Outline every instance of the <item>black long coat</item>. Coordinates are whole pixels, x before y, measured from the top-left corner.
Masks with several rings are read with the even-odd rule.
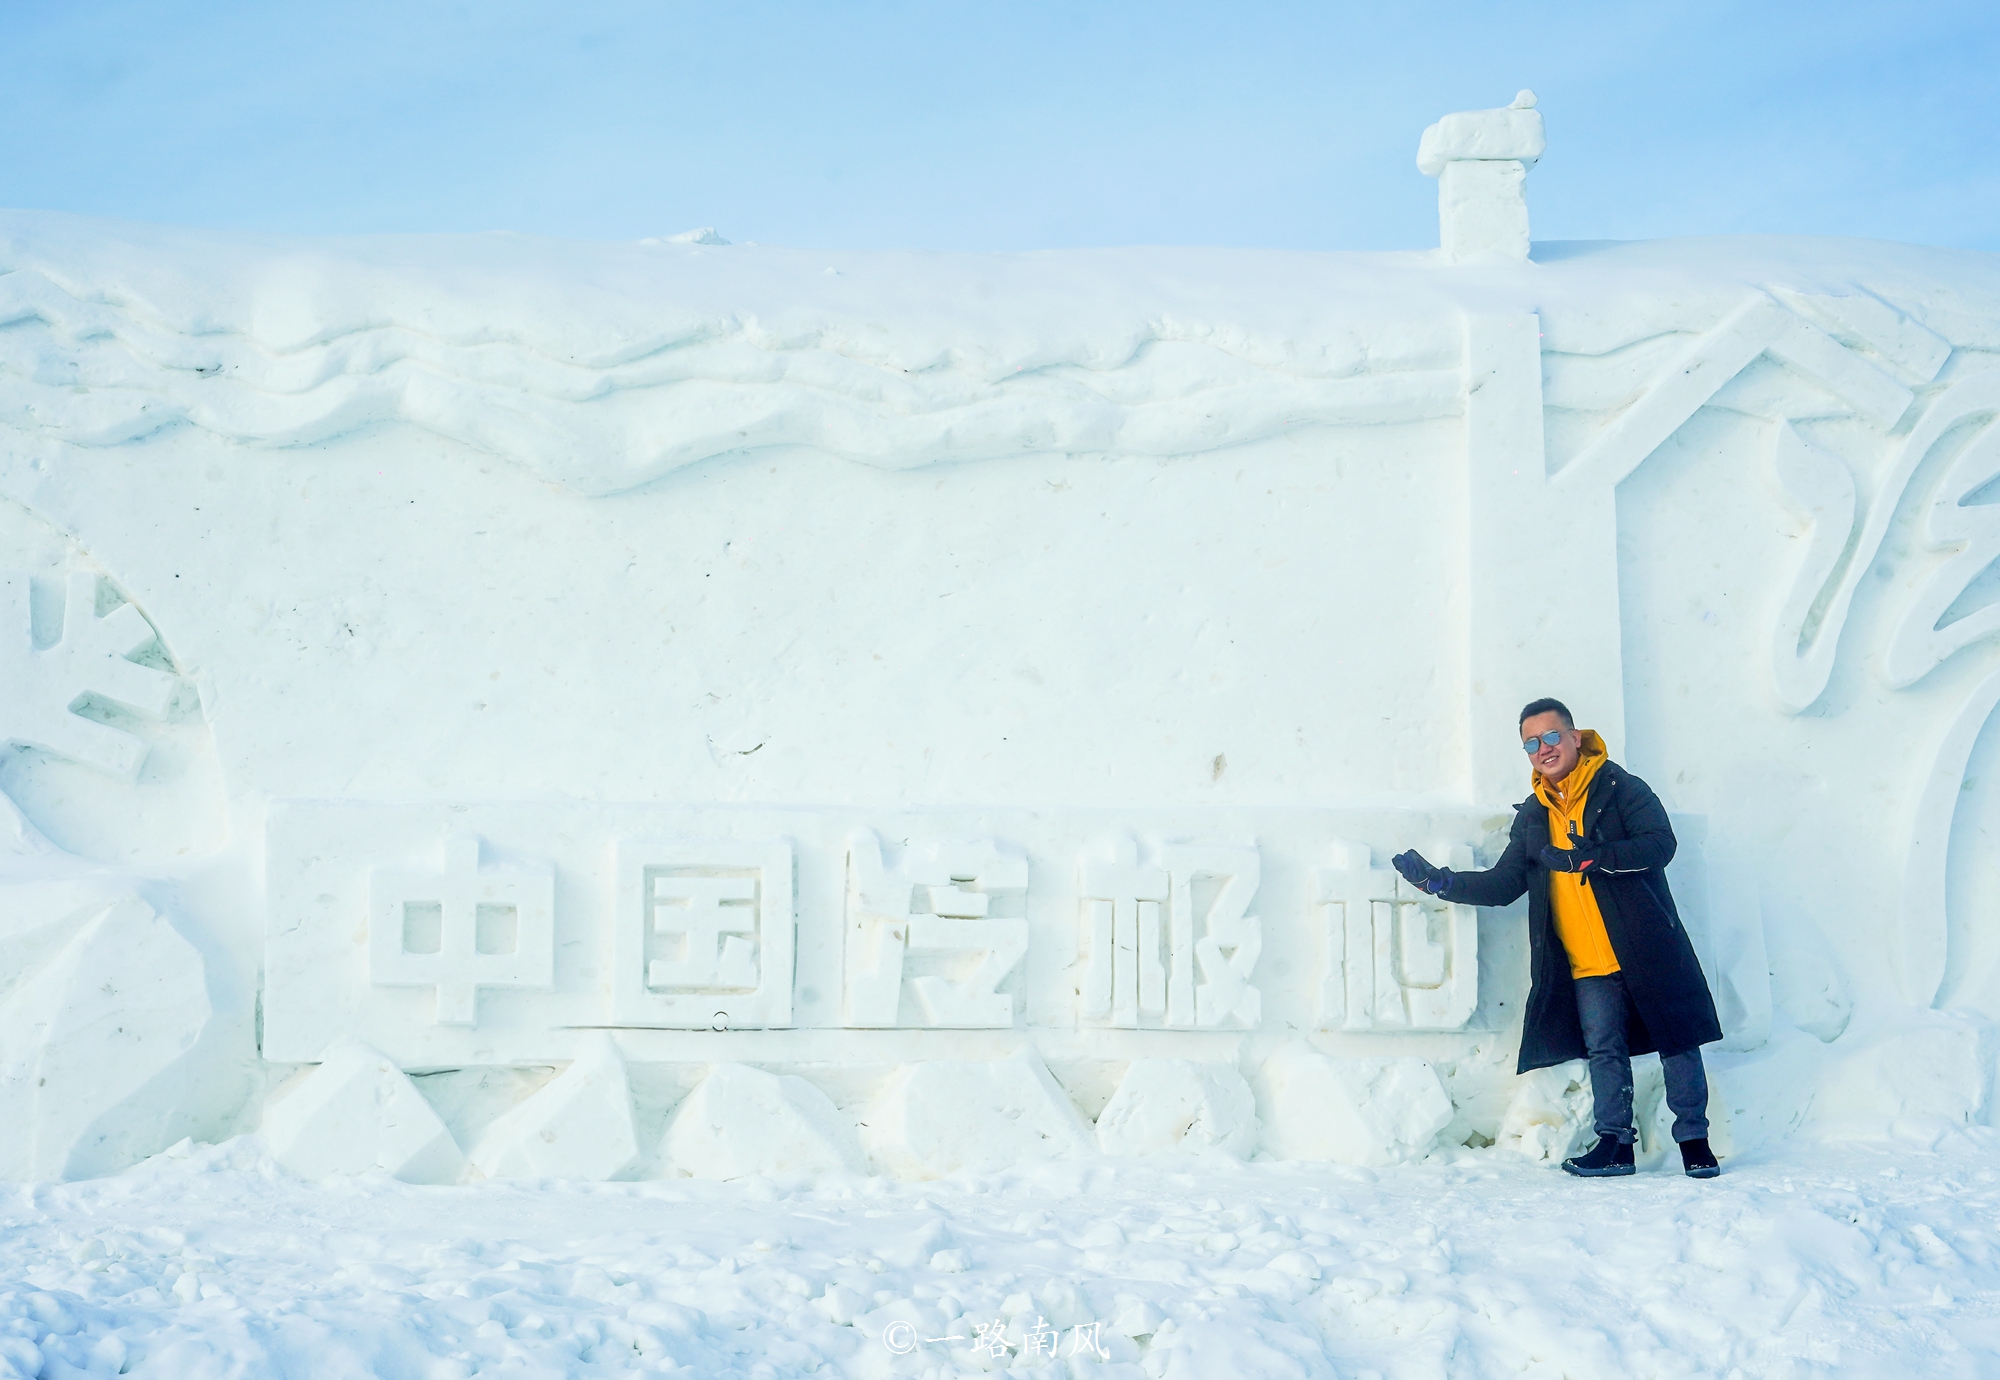
[[[1583,820],[1583,841],[1601,847],[1600,860],[1586,874],[1630,995],[1629,1052],[1682,1052],[1722,1038],[1712,995],[1671,896],[1664,870],[1676,851],[1676,841],[1665,808],[1647,784],[1607,760],[1590,782]],[[1442,899],[1461,904],[1502,907],[1528,894],[1531,977],[1518,1068],[1520,1073],[1586,1056],[1568,957],[1553,926],[1547,872],[1538,855],[1551,840],[1547,807],[1534,794],[1518,806],[1507,847],[1493,869],[1455,873]]]

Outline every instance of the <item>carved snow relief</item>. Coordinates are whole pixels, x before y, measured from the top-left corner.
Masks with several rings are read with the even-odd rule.
[[[617,844],[613,997],[615,1024],[669,1028],[728,1028],[783,1027],[791,1022],[794,959],[793,856],[789,843],[632,837]]]
[[[1772,453],[1773,469],[1790,504],[1808,526],[1808,537],[1792,586],[1777,618],[1772,649],[1773,678],[1781,701],[1790,708],[1803,708],[1827,681],[1838,636],[1819,636],[1822,625],[1830,618],[1837,629],[1853,591],[1852,584],[1830,600],[1822,596],[1848,553],[1848,543],[1858,505],[1853,476],[1843,460],[1806,440],[1789,421],[1778,424]]]
[[[137,773],[148,752],[144,743],[133,735],[75,713],[79,701],[94,697],[155,720],[166,715],[178,682],[173,674],[129,660],[157,638],[152,625],[128,602],[99,615],[100,577],[85,570],[68,574],[61,636],[48,648],[34,647],[29,576],[24,573],[0,573],[0,686],[5,686],[4,707],[0,707],[0,745],[31,746],[129,779]]]
[[[406,1068],[420,1070],[575,1059],[608,1029],[624,1057],[641,1061],[743,1058],[745,1049],[879,1048],[889,1059],[993,1048],[951,1033],[1095,1029],[1116,1049],[1125,1032],[1178,1031],[1191,1035],[1313,1025],[1320,941],[1314,925],[1267,932],[1260,914],[1316,915],[1315,872],[1328,838],[1466,837],[1484,816],[1469,810],[1410,817],[1376,812],[1246,808],[1232,813],[1237,842],[1189,836],[1214,816],[1178,809],[864,812],[753,807],[562,804],[394,804],[275,801],[267,821],[268,925],[264,966],[263,1051],[276,1062],[314,1062],[339,1038],[356,1035]],[[1417,911],[1405,916],[1388,953],[1399,1016],[1381,999],[1369,1029],[1436,1030],[1464,1020],[1455,1004],[1477,990],[1473,942]]]
[[[1824,692],[1856,586],[1873,562],[1895,512],[1895,500],[1937,433],[1924,438],[1934,407],[1904,445],[1858,536],[1853,529],[1859,512],[1851,474],[1840,458],[1806,440],[1792,423],[1811,417],[1848,413],[1885,432],[1897,426],[1916,403],[1916,389],[1937,378],[1951,352],[1948,343],[1888,304],[1865,294],[1834,296],[1757,292],[1713,328],[1677,346],[1658,371],[1554,476],[1560,486],[1618,485],[1704,406],[1721,401],[1777,420],[1773,463],[1785,495],[1811,526],[1812,537],[1773,629],[1772,677],[1780,702],[1789,713],[1802,712]],[[1760,360],[1781,365],[1796,385],[1754,402],[1738,395]],[[1543,367],[1557,377],[1588,361],[1582,357],[1550,353]]]
[[[371,423],[420,427],[504,458],[584,494],[613,495],[738,448],[745,434],[894,470],[1037,450],[1168,456],[1277,435],[1302,424],[1367,425],[1453,416],[1462,402],[1460,377],[1425,341],[1405,352],[1339,312],[1325,353],[1236,350],[1153,306],[1109,317],[1076,306],[1103,303],[1100,267],[1088,257],[1010,265],[986,256],[936,256],[908,312],[877,301],[865,335],[906,342],[887,355],[814,325],[852,310],[849,294],[819,275],[786,291],[787,310],[745,315],[729,296],[764,280],[751,259],[713,256],[697,245],[651,245],[637,280],[625,245],[592,273],[619,286],[598,293],[573,280],[568,312],[641,313],[638,337],[579,352],[559,317],[530,312],[520,334],[489,340],[459,324],[490,321],[492,284],[457,292],[449,275],[428,277],[422,308],[336,255],[317,261],[327,284],[304,320],[235,313],[229,304],[258,298],[245,287],[213,285],[196,333],[169,326],[188,288],[178,273],[151,278],[143,255],[129,259],[117,300],[73,288],[89,271],[67,262],[68,229],[54,246],[11,243],[0,283],[0,320],[10,327],[0,358],[10,389],[0,428],[58,435],[76,446],[117,446],[182,423],[227,444],[309,445]],[[903,354],[937,330],[931,302],[989,291],[1014,304],[1011,328],[976,332],[936,357]],[[1184,401],[1191,378],[1229,380],[1209,389],[1216,426],[1191,426]],[[257,264],[232,245],[228,260],[254,282],[285,273],[291,250]],[[1200,321],[1205,299],[1193,292],[1178,300]],[[704,308],[688,284],[703,283],[716,305]]]
[[[1255,1026],[1261,1017],[1261,996],[1250,980],[1262,947],[1261,921],[1247,912],[1261,875],[1259,852],[1255,847],[1200,843],[1166,845],[1155,863],[1140,863],[1137,843],[1127,835],[1102,840],[1079,860],[1078,873],[1085,963],[1081,1011],[1087,1023],[1128,1028],[1209,1028],[1226,1025]]]
[[[1015,997],[996,990],[1019,966],[1030,944],[1025,908],[1028,879],[1027,858],[989,839],[911,843],[894,866],[885,865],[879,838],[869,829],[854,833],[847,849],[844,1023],[850,1026],[1011,1027],[1015,1022]],[[945,971],[919,972],[918,965],[950,965]]]
[[[1315,904],[1325,917],[1328,960],[1321,988],[1318,1026],[1353,1031],[1407,1030],[1456,1030],[1464,1027],[1478,1005],[1477,922],[1473,907],[1446,904],[1412,891],[1392,869],[1373,867],[1371,850],[1364,843],[1335,843],[1332,865],[1316,872]],[[1428,852],[1458,871],[1474,866],[1470,848],[1446,845]]]
[[[1946,390],[1914,429],[1905,447],[1912,471],[1939,443],[1962,427],[1968,431],[1923,512],[1921,530],[1927,548],[1952,552],[1916,593],[1892,633],[1881,664],[1885,681],[1898,688],[1912,685],[1960,649],[2000,629],[2000,603],[1989,603],[1946,621],[1971,584],[2000,557],[2000,510],[1977,497],[2000,476],[2000,374],[1977,375]]]
[[[1950,350],[1936,337],[1882,302],[1789,295],[1785,302],[1757,291],[1714,327],[1678,346],[1647,385],[1555,474],[1560,485],[1617,484],[1759,360],[1768,357],[1820,390],[1838,405],[1885,429],[1894,426],[1913,403],[1912,386],[1935,378]],[[1544,361],[1545,369],[1564,368],[1575,357],[1551,353]]]
[[[455,834],[444,845],[445,865],[442,873],[381,869],[370,875],[369,976],[377,986],[434,988],[437,1025],[477,1026],[480,990],[502,988],[549,989],[553,982],[554,936],[554,877],[549,865],[482,868],[479,837]]]
[[[1925,548],[1950,554],[1923,577],[1893,625],[1877,663],[1882,680],[1897,689],[1917,684],[1954,654],[2000,630],[2000,606],[1976,601],[1978,582],[2000,556],[2000,523],[1981,496],[2000,475],[2000,374],[1981,372],[1960,376],[1934,394],[1900,439],[1891,438],[1888,463],[1864,501],[1847,458],[1806,441],[1789,421],[1778,428],[1772,460],[1787,494],[1810,523],[1809,544],[1772,630],[1773,673],[1782,706],[1795,714],[1813,706],[1826,689],[1861,581],[1879,565],[1899,508],[1931,464],[1943,466],[1917,520]],[[1921,1005],[1936,1001],[1948,960],[1947,869],[1951,830],[1972,748],[2000,696],[2000,675],[1990,673],[1973,686],[1936,740],[1907,817],[1908,841],[1900,890],[1898,964],[1905,996]],[[1936,374],[1944,356],[1918,335],[1910,370]]]

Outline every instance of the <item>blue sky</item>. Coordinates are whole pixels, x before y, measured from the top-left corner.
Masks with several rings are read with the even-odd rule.
[[[807,3],[584,0],[561,4],[354,0],[322,5],[8,0],[0,6],[0,204],[180,223],[309,232],[510,230],[581,238],[627,239],[714,224],[727,238],[807,246],[1021,249],[1144,243],[1321,248],[1420,248],[1436,244],[1435,186],[1413,167],[1421,127],[1448,110],[1504,104],[1524,85],[1539,93],[1551,149],[1528,183],[1536,239],[1595,239],[1748,232],[1851,234],[2000,251],[2000,3],[1372,4]]]

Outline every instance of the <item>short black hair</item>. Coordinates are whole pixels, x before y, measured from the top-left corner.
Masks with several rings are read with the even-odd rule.
[[[1524,724],[1528,718],[1551,712],[1560,715],[1565,727],[1571,729],[1575,727],[1572,715],[1565,705],[1557,699],[1545,697],[1533,700],[1522,708],[1517,725]]]

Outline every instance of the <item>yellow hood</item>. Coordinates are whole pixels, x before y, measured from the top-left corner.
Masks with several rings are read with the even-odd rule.
[[[1572,769],[1559,783],[1548,782],[1538,768],[1533,773],[1534,793],[1550,808],[1566,813],[1574,809],[1575,803],[1583,799],[1593,778],[1608,759],[1608,750],[1596,730],[1582,730],[1579,760]]]

